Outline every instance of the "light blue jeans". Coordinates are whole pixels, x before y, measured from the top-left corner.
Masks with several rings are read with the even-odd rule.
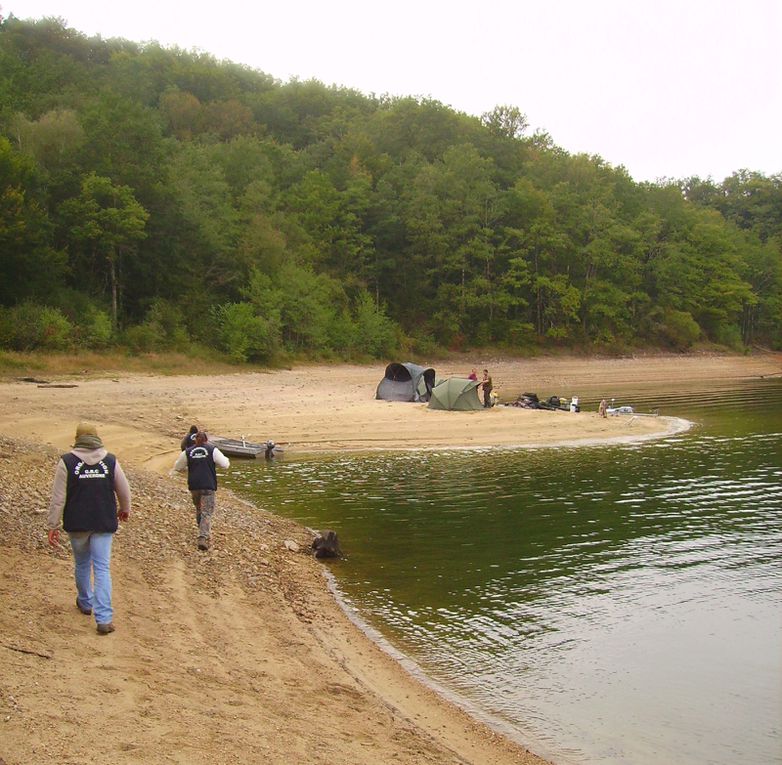
[[[75,578],[78,602],[83,607],[92,608],[97,624],[104,624],[112,622],[113,613],[111,600],[112,586],[110,571],[111,550],[113,538],[113,533],[83,532],[69,534],[75,565]]]

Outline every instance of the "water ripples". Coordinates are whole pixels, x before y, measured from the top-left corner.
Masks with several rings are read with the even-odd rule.
[[[491,452],[486,450],[338,457],[247,468],[231,480],[265,507],[277,508],[309,526],[337,528],[350,559],[334,568],[342,593],[377,627],[430,674],[512,727],[521,739],[563,763],[729,763],[739,750],[743,762],[758,765],[772,761],[779,742],[782,610],[782,389],[779,381],[736,390],[717,385],[704,392],[646,391],[635,399],[629,391],[622,400],[697,420],[698,427],[687,433],[638,446]]]

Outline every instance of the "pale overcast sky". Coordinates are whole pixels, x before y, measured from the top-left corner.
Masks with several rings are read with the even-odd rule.
[[[613,165],[624,165],[637,181],[711,175],[717,182],[742,167],[769,175],[782,172],[782,0],[397,0],[391,4],[361,0],[225,0],[221,2],[149,0],[0,0],[0,13],[21,18],[60,17],[82,33],[194,48],[256,68],[282,81],[295,77],[351,87],[368,94],[429,96],[465,113],[480,115],[498,105],[516,105],[527,115],[532,130],[543,129],[566,151],[598,154]]]

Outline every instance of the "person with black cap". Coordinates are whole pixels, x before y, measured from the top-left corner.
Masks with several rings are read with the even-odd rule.
[[[200,550],[208,550],[210,545],[211,525],[215,509],[215,495],[217,488],[217,474],[216,467],[230,468],[230,461],[218,448],[208,442],[208,436],[204,431],[196,432],[195,444],[183,450],[174,464],[173,471],[188,471],[188,485],[196,512],[196,520],[199,530],[197,545]]]
[[[181,441],[180,448],[183,451],[190,446],[193,446],[195,443],[195,437],[199,429],[197,425],[191,425],[187,435],[185,435]]]
[[[60,544],[60,524],[67,531],[74,558],[74,573],[77,593],[76,606],[85,615],[94,614],[99,635],[107,635],[114,631],[110,563],[113,537],[118,528],[118,520],[127,521],[131,511],[131,493],[128,481],[115,455],[106,450],[95,426],[88,423],[79,423],[73,448],[61,457],[56,469],[48,518],[48,542],[55,548]]]

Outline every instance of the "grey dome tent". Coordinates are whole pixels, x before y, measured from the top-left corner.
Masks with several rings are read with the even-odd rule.
[[[483,406],[478,397],[477,390],[479,382],[463,378],[449,378],[440,382],[433,388],[428,408],[437,409],[463,411],[482,410]]]
[[[384,377],[377,386],[376,399],[391,401],[428,401],[435,383],[435,370],[410,363],[401,363],[393,362],[387,366]]]

